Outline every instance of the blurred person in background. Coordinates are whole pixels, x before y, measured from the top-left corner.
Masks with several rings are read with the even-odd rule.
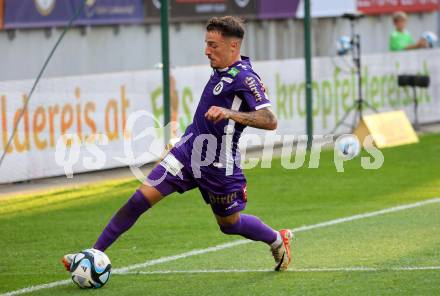
[[[405,29],[407,24],[407,16],[405,12],[399,11],[393,14],[393,22],[395,27],[395,31],[390,35],[389,44],[390,51],[396,52],[397,51],[411,50],[414,49],[428,48],[429,46],[428,42],[424,38],[420,38],[416,44],[410,32]]]

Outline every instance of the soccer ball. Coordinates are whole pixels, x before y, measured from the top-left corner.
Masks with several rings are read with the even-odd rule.
[[[429,32],[423,32],[422,38],[426,40],[427,41],[430,48],[431,48],[435,47],[436,43],[437,43],[438,39],[437,35],[435,33],[427,31]]]
[[[111,270],[111,262],[106,254],[98,250],[94,249],[86,249],[75,256],[70,268],[71,277],[74,283],[79,287],[83,289],[95,288],[99,288],[105,285],[108,281],[110,276]]]
[[[336,142],[336,148],[340,156],[345,159],[348,160],[355,158],[360,153],[361,149],[361,145],[356,135],[344,135],[340,137],[339,137]]]

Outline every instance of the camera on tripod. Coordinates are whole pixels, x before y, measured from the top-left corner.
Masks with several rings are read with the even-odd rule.
[[[354,66],[354,71],[357,77],[358,97],[344,115],[341,120],[337,123],[332,132],[335,133],[341,125],[345,125],[351,127],[351,131],[354,130],[362,118],[365,107],[370,109],[377,113],[378,111],[366,101],[363,99],[362,84],[362,74],[361,51],[361,38],[360,34],[356,33],[355,26],[358,20],[364,17],[364,15],[356,12],[357,13],[345,13],[341,17],[350,21],[351,37],[345,36],[340,37],[337,43],[338,55],[345,55],[351,52]],[[353,123],[350,125],[345,123],[352,111],[354,111]]]
[[[356,42],[361,41],[356,38],[355,39],[354,28],[354,22],[364,17],[364,15],[360,13],[346,13],[342,15],[342,18],[347,19],[351,22],[351,36],[342,36],[338,39],[336,44],[337,50],[338,55],[342,56],[347,54],[356,46]]]

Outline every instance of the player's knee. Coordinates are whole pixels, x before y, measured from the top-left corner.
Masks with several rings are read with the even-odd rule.
[[[155,205],[157,203],[165,197],[155,188],[151,186],[143,184],[138,188],[139,192],[140,190],[144,196],[148,201],[151,206],[151,207]]]
[[[223,234],[230,235],[237,234],[237,231],[233,225],[219,225],[220,230]]]
[[[225,234],[230,235],[239,234],[241,225],[240,221],[237,221],[233,223],[224,222],[219,224],[220,231]]]
[[[233,234],[238,234],[240,231],[241,224],[240,217],[240,212],[239,214],[238,212],[231,215],[225,217],[217,215],[215,215],[218,224],[221,232],[228,235]]]

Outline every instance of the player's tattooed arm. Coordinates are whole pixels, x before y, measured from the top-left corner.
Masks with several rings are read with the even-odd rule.
[[[275,114],[268,108],[264,108],[259,110],[251,112],[240,112],[228,110],[228,119],[231,119],[241,124],[252,127],[261,129],[270,130],[275,130],[277,127],[277,120]]]
[[[241,124],[252,127],[261,129],[270,130],[275,130],[277,127],[277,120],[275,114],[268,108],[263,108],[259,110],[251,112],[243,112],[233,111],[222,107],[212,106],[205,115],[207,119],[212,121],[215,123],[219,122],[225,119],[231,119]]]

